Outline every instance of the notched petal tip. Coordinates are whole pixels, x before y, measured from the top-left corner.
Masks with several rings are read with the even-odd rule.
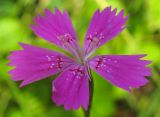
[[[48,9],[46,7],[45,12],[45,16],[53,15],[52,14],[52,12]]]
[[[61,14],[61,11],[55,6],[54,8],[55,14]]]
[[[26,47],[24,46],[28,45],[22,42],[17,43],[22,47]]]
[[[116,15],[117,11],[117,8],[116,8],[111,11],[113,15]]]
[[[88,106],[83,106],[82,104],[83,109],[86,111],[88,110]]]
[[[133,93],[133,90],[135,90],[139,88],[143,87],[149,83],[149,81],[146,77],[144,82],[143,80],[143,83],[135,87],[130,87],[130,91],[127,92],[132,93]]]
[[[27,85],[23,82],[18,86],[21,88]]]
[[[103,8],[105,9],[101,11],[103,12],[110,11],[111,13],[112,6],[107,6],[109,7]]]
[[[118,14],[117,16],[119,16],[123,17],[124,15],[124,9],[122,9]]]
[[[144,58],[148,55],[146,54],[139,54],[141,55],[137,55],[139,56],[139,60],[143,62],[144,62],[145,65],[148,65],[152,63],[152,61],[150,60],[142,59]]]
[[[100,13],[100,9],[98,9],[94,12],[96,13]]]
[[[129,16],[129,15],[125,16],[124,16],[123,20],[124,18],[124,22],[125,22],[128,20]]]
[[[24,80],[20,83],[19,87],[21,88],[24,87],[29,84],[33,82],[28,83],[26,80]]]
[[[141,59],[147,56],[147,54],[138,54],[137,56]]]
[[[30,28],[31,28],[34,32],[37,26],[33,24],[30,24],[29,27]]]
[[[12,59],[12,55],[13,51],[9,53],[11,54],[8,56],[7,57],[8,60],[12,60],[11,57]]]
[[[11,75],[12,74],[12,70],[14,69],[10,70],[7,72],[7,73]]]

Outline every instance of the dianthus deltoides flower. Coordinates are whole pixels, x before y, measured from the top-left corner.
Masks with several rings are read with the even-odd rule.
[[[18,50],[11,52],[11,54],[8,58],[12,61],[8,64],[11,66],[15,66],[15,68],[9,72],[11,75],[13,80],[17,81],[22,80],[21,87],[39,80],[46,78],[55,74],[59,73],[59,75],[52,83],[52,99],[58,106],[63,105],[65,109],[77,109],[81,106],[86,110],[88,109],[89,101],[89,86],[90,76],[89,69],[91,68],[103,77],[112,84],[125,90],[129,91],[133,88],[138,88],[144,85],[149,81],[144,76],[151,76],[150,69],[145,66],[151,62],[149,61],[139,59],[146,55],[98,55],[92,58],[90,55],[98,48],[117,35],[125,28],[125,23],[128,16],[124,17],[124,12],[122,9],[116,16],[116,10],[118,9],[111,10],[111,7],[107,7],[101,12],[98,10],[94,13],[84,40],[83,48],[81,49],[78,43],[77,37],[69,17],[66,11],[61,12],[56,8],[54,13],[48,10],[45,10],[45,16],[39,16],[34,19],[35,25],[31,25],[32,29],[36,35],[64,49],[74,56],[71,58],[61,53],[31,45],[20,43],[23,50]]]

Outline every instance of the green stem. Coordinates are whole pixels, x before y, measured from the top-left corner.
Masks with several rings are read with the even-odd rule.
[[[92,102],[93,97],[94,85],[93,78],[91,73],[91,69],[89,68],[88,67],[88,72],[90,79],[89,81],[88,79],[89,83],[89,101],[88,110],[87,111],[83,109],[84,113],[84,117],[90,117],[90,113]]]

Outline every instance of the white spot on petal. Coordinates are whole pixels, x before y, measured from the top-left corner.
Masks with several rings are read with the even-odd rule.
[[[115,60],[114,63],[117,63],[117,60]]]
[[[52,87],[52,91],[55,92],[56,92],[56,89],[54,85]]]
[[[48,61],[51,61],[51,59],[47,54],[46,56]]]
[[[111,61],[111,59],[106,59],[109,61]]]

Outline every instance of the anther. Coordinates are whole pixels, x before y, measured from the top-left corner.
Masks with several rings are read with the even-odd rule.
[[[70,43],[75,40],[71,35],[67,33],[68,34],[61,35],[56,37],[61,41],[61,43],[63,46],[67,44],[68,43]]]
[[[50,58],[47,54],[46,56],[48,61],[51,61],[51,56]]]

